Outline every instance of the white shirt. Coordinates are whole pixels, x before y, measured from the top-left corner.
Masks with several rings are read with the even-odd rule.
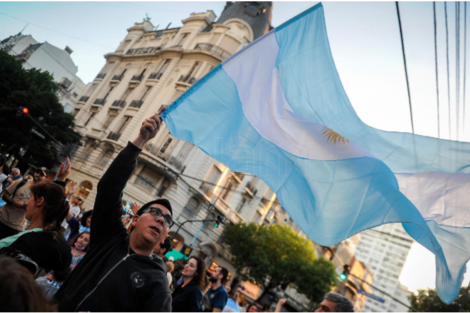
[[[68,210],[71,211],[73,213],[76,218],[78,218],[78,214],[80,213],[80,207],[78,206],[73,206]],[[68,226],[68,224],[65,218],[63,222],[61,225],[65,230]]]

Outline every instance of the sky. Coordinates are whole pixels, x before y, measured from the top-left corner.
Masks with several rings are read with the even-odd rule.
[[[382,130],[411,132],[410,110],[395,2],[323,2],[330,45],[339,74],[351,102],[359,116],[366,124]],[[153,24],[159,28],[178,27],[189,14],[212,10],[219,17],[226,2],[153,2],[0,2],[0,40],[19,32],[25,27],[24,34],[31,34],[39,42],[47,41],[60,48],[67,46],[73,49],[72,57],[78,68],[78,76],[86,83],[91,82],[105,63],[104,54],[114,51],[127,33],[126,29],[139,22],[148,14]],[[464,52],[464,6],[461,7],[460,41],[456,39],[456,10],[455,3],[448,2],[449,65],[449,76],[447,72],[444,3],[436,2],[438,88],[436,88],[433,6],[432,2],[399,2],[409,80],[414,129],[416,134],[465,141],[470,140],[470,135],[464,132],[468,118],[468,109],[463,115],[463,83],[466,76]],[[435,269],[434,256],[419,244],[414,243],[399,280],[412,291],[422,288],[435,287]],[[273,2],[272,26],[278,26],[318,2]],[[456,73],[460,74],[460,85],[456,87]],[[460,44],[460,53],[457,59],[456,43]],[[466,274],[464,284],[468,284],[470,276]],[[449,80],[450,89],[446,88]],[[459,68],[456,59],[461,63]]]

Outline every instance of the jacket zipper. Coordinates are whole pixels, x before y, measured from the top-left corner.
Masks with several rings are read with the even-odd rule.
[[[87,294],[83,300],[78,304],[75,310],[76,313],[81,304],[91,295],[108,276],[108,275],[130,256],[130,252],[128,248],[128,254],[116,264],[113,268],[109,270],[105,276],[101,279],[93,290]]]

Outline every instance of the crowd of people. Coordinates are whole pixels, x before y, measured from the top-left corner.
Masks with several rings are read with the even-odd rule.
[[[47,180],[50,171],[45,167],[38,168],[31,177],[22,177],[19,168],[7,169],[4,159],[0,159],[0,179],[5,205],[0,210],[0,301],[3,311],[82,311],[86,312],[105,311],[246,312],[257,312],[261,310],[256,303],[248,304],[238,291],[225,286],[228,276],[228,270],[220,266],[207,273],[205,261],[193,255],[186,262],[167,260],[164,255],[171,250],[171,241],[168,235],[169,229],[173,224],[173,209],[168,199],[158,199],[140,206],[133,203],[130,210],[123,210],[122,199],[123,191],[137,164],[137,158],[143,146],[156,135],[162,122],[157,114],[143,122],[138,136],[119,153],[100,180],[93,209],[85,212],[81,208],[83,198],[74,195],[74,184],[66,187],[66,181],[72,166],[69,158],[60,167],[54,181]],[[319,311],[333,311],[343,309],[348,306],[335,306],[336,299],[327,295]],[[280,312],[286,299],[280,299],[276,311]]]

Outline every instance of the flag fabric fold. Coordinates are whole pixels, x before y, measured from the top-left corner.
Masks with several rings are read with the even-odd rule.
[[[401,223],[411,236],[435,254],[437,275],[436,284],[441,299],[448,303],[454,300],[459,291],[470,249],[470,238],[467,234],[470,217],[465,214],[456,219],[443,212],[452,206],[458,211],[461,204],[435,201],[435,207],[428,209],[427,205],[440,190],[431,181],[426,200],[415,196],[423,177],[413,175],[424,172],[468,173],[470,145],[409,134],[379,131],[364,124],[357,116],[347,98],[334,65],[329,46],[322,4],[318,4],[260,38],[219,65],[189,89],[164,112],[163,117],[168,128],[175,137],[192,142],[208,154],[227,165],[231,170],[251,173],[263,179],[274,192],[287,212],[308,237],[318,243],[327,246],[335,244],[363,230],[387,223]],[[427,177],[438,184],[446,177],[435,174]],[[450,188],[446,195],[454,197]],[[405,173],[396,177],[394,173]]]

